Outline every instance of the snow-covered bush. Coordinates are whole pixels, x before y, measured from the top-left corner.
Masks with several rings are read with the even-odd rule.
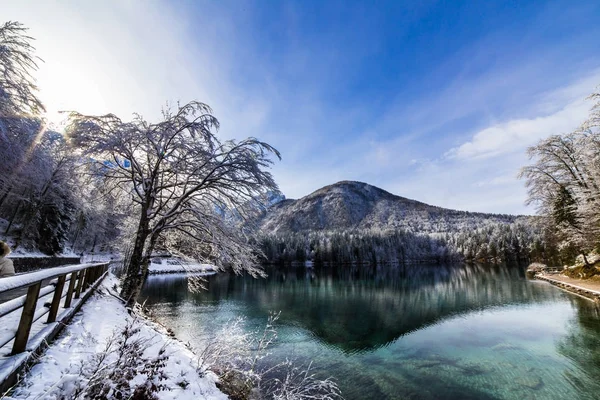
[[[284,363],[279,365],[279,369],[285,371],[283,378],[276,378],[272,379],[265,384],[265,392],[274,400],[305,400],[316,399],[327,400],[342,399],[341,391],[335,382],[331,378],[324,379],[320,379],[310,372],[312,363],[305,367],[301,367],[295,366],[293,362],[287,360]]]
[[[140,335],[140,323],[136,318],[127,323],[124,329],[114,332],[107,341],[102,351],[94,354],[89,358],[81,361],[77,374],[64,374],[61,378],[46,395],[58,399],[85,399],[106,400],[113,399],[158,400],[157,393],[167,387],[162,382],[167,378],[164,369],[168,356],[162,347],[156,356],[150,357],[145,355],[146,350],[153,345],[151,339]]]
[[[311,365],[305,366],[296,364],[291,360],[287,359],[283,362],[271,363],[269,358],[271,345],[277,340],[277,334],[276,323],[279,318],[280,313],[271,313],[263,329],[249,333],[245,328],[245,319],[240,317],[228,323],[216,334],[210,338],[200,353],[198,372],[203,375],[210,370],[218,375],[220,380],[219,387],[233,399],[261,398],[278,400],[329,399],[342,399],[341,392],[337,385],[331,378],[321,379],[311,373]]]

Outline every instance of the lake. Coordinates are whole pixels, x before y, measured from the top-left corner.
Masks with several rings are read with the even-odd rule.
[[[204,284],[208,290],[199,292],[194,289],[196,281],[184,275],[150,276],[141,297],[159,321],[173,329],[177,337],[198,349],[227,322],[239,316],[246,317],[246,329],[253,331],[264,326],[270,311],[281,311],[278,327],[278,340],[272,349],[271,362],[277,362],[289,357],[301,364],[312,362],[312,371],[322,378],[333,377],[347,399],[600,399],[600,310],[592,301],[567,293],[544,282],[526,279],[523,269],[506,267],[413,265],[407,266],[301,268],[270,271],[267,279],[221,274],[210,276]]]

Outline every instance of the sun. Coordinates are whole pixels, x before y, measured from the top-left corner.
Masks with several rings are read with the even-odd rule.
[[[60,132],[64,132],[68,117],[67,113],[51,108],[48,106],[46,106],[46,111],[43,115],[43,119],[47,122],[46,123],[47,128],[56,131]]]
[[[39,96],[46,109],[44,117],[51,129],[64,128],[69,111],[76,111],[89,114],[99,114],[105,112],[107,105],[104,97],[106,93],[98,79],[99,72],[93,69],[87,69],[75,60],[70,63],[59,62],[56,58],[48,58],[40,67],[37,82],[39,90]]]

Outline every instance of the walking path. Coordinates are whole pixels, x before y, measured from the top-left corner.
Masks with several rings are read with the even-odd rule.
[[[555,285],[570,291],[596,300],[600,300],[600,282],[588,280],[575,279],[560,274],[550,275],[536,274],[534,278],[547,281]]]
[[[182,343],[170,336],[164,328],[134,313],[129,313],[117,296],[114,288],[119,281],[110,273],[89,300],[60,335],[39,358],[6,399],[36,399],[83,398],[82,389],[99,390],[111,390],[114,395],[116,390],[146,386],[158,391],[154,395],[161,400],[227,399],[226,395],[219,391],[215,385],[216,377],[212,372],[200,370],[201,360]],[[138,362],[124,364],[120,351],[133,348],[137,349]],[[124,343],[125,331],[131,336]]]

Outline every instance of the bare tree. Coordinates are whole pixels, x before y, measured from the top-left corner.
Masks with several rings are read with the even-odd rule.
[[[575,247],[583,254],[584,262],[588,263],[585,254],[593,249],[600,239],[600,211],[597,204],[600,199],[600,132],[597,128],[600,124],[600,102],[593,106],[589,117],[576,131],[562,135],[554,135],[541,141],[528,149],[529,156],[534,162],[521,170],[520,177],[525,178],[528,189],[528,202],[537,204],[539,212],[553,222],[553,228],[561,240],[561,245]],[[600,94],[595,93],[588,98],[592,99],[600,99]]]
[[[0,26],[0,134],[5,135],[11,124],[15,124],[22,118],[38,115],[44,108],[41,102],[36,95],[37,87],[31,73],[37,69],[37,59],[33,54],[35,49],[31,44],[32,38],[26,35],[27,30],[21,23],[9,21]]]
[[[173,232],[193,238],[200,245],[211,250],[204,255],[219,266],[229,266],[235,271],[246,270],[253,274],[260,273],[254,251],[240,231],[224,218],[227,210],[240,209],[250,200],[266,190],[275,190],[277,186],[267,169],[272,164],[271,155],[281,156],[275,148],[254,138],[237,142],[232,140],[221,142],[213,132],[220,126],[208,105],[195,101],[179,107],[174,111],[167,109],[163,111],[163,120],[155,124],[149,123],[137,114],[132,122],[124,122],[112,114],[101,116],[88,116],[71,112],[67,134],[84,155],[90,157],[91,173],[104,176],[114,187],[132,197],[137,211],[135,235],[123,285],[122,295],[130,305],[134,303],[147,275],[149,260],[158,241],[166,232]]]
[[[0,25],[0,169],[4,172],[0,177],[0,207],[9,196],[24,198],[27,191],[24,187],[28,179],[22,180],[26,173],[22,174],[23,170],[35,155],[31,138],[42,132],[41,122],[38,117],[40,111],[44,110],[43,106],[36,94],[37,89],[32,73],[37,67],[34,49],[31,44],[32,38],[26,35],[26,29],[19,22],[8,22]]]
[[[111,232],[111,229],[98,229],[98,220],[107,220],[102,213],[102,202],[96,197],[93,202],[86,202],[83,195],[91,189],[91,185],[82,185],[78,175],[72,171],[76,161],[60,134],[47,129],[47,123],[40,114],[45,109],[37,96],[37,88],[33,74],[37,69],[38,58],[34,54],[33,39],[27,35],[27,29],[17,22],[0,23],[0,172],[0,217],[6,224],[0,233],[13,241],[14,246],[40,250],[48,255],[62,252],[69,236],[73,247],[79,242],[94,242],[99,233]],[[93,219],[93,225],[89,224],[82,236],[83,224]],[[69,228],[73,220],[77,220],[76,226]],[[93,236],[92,240],[85,236]]]

